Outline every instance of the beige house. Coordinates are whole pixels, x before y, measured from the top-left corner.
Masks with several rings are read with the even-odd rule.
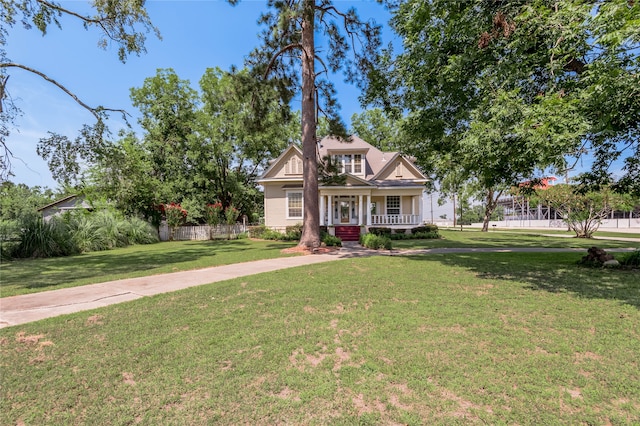
[[[320,224],[335,229],[335,235],[342,236],[349,234],[357,236],[361,231],[361,227],[385,227],[403,229],[417,226],[423,223],[422,204],[424,185],[428,180],[411,159],[396,152],[383,152],[354,135],[348,143],[333,137],[326,137],[319,142],[319,159],[328,156],[336,160],[347,179],[342,185],[319,185]],[[258,181],[264,188],[265,225],[271,228],[280,229],[303,222],[303,196],[302,151],[297,145],[290,145],[269,167]]]

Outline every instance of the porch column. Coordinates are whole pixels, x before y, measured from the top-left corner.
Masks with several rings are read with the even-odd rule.
[[[364,223],[363,220],[363,195],[359,195],[359,202],[358,221],[358,225],[360,225]]]
[[[366,196],[367,198],[367,220],[366,222],[367,226],[371,226],[371,216],[372,216],[370,207],[372,198],[370,194]]]
[[[423,218],[424,198],[423,199],[424,192],[421,194],[422,195],[417,197],[418,207],[418,223],[421,224],[424,222]]]
[[[328,195],[328,224],[329,226],[333,225],[333,197],[330,195]]]
[[[319,211],[320,213],[320,226],[324,226],[325,224],[325,197],[324,195],[320,195]]]

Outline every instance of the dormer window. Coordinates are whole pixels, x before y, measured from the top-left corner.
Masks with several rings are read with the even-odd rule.
[[[363,158],[363,154],[343,154],[334,156],[335,162],[339,165],[340,173],[347,173],[357,175],[364,175]]]

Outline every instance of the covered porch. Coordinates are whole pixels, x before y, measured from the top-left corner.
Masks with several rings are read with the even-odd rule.
[[[381,226],[395,228],[420,225],[422,221],[422,191],[404,191],[384,193],[373,189],[362,190],[340,187],[341,188],[333,187],[329,188],[320,188],[320,194],[319,205],[321,226]]]

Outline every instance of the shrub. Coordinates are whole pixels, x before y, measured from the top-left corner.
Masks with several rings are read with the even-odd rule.
[[[440,238],[440,234],[436,231],[435,232],[431,231],[433,232],[420,232],[412,235],[416,239],[438,239]]]
[[[164,210],[168,226],[172,228],[182,225],[186,220],[188,213],[185,209],[182,208],[180,204],[172,203],[164,205]]]
[[[369,229],[369,233],[380,236],[387,236],[391,235],[392,231],[391,228],[381,227],[370,227]]]
[[[392,246],[391,239],[388,237],[372,234],[374,233],[368,233],[360,236],[360,244],[365,247],[372,249],[384,249],[391,250]]]
[[[249,226],[248,229],[249,235],[251,238],[262,239],[267,239],[263,237],[265,236],[264,235],[269,229],[264,225],[259,225],[255,226]]]
[[[67,224],[62,220],[58,218],[54,218],[47,222],[39,217],[32,217],[21,223],[21,227],[20,240],[11,255],[20,258],[43,258],[48,257],[63,256],[77,253],[79,251],[72,241]]]
[[[636,250],[632,252],[622,255],[619,259],[620,264],[624,266],[635,268],[640,268],[640,250]]]
[[[265,225],[258,225],[249,227],[249,233],[251,238],[267,240],[288,241],[292,241],[299,240],[301,235],[301,231],[296,231],[294,228],[296,227],[287,227],[285,233],[278,232],[266,227]]]
[[[286,233],[288,239],[291,240],[298,240],[301,238],[302,232],[302,224],[298,223],[298,224],[290,226],[285,227],[285,235]]]
[[[134,217],[129,219],[128,218],[126,230],[130,245],[131,244],[151,244],[159,242],[159,238],[157,230],[148,222],[138,217]]]
[[[11,260],[11,254],[18,242],[20,233],[20,229],[18,221],[14,220],[0,220],[0,260]]]
[[[223,207],[219,201],[212,204],[207,204],[205,208],[205,218],[206,222],[209,226],[214,227],[220,224]]]
[[[395,233],[388,236],[391,240],[397,240],[412,239],[413,237],[414,236],[410,234],[400,233],[395,234]]]
[[[322,237],[321,241],[327,246],[331,247],[332,246],[341,247],[342,245],[342,241],[339,237],[331,235],[327,233],[322,236]]]
[[[435,224],[428,224],[421,226],[410,229],[412,234],[423,233],[431,233],[433,232],[438,233],[438,226]]]

